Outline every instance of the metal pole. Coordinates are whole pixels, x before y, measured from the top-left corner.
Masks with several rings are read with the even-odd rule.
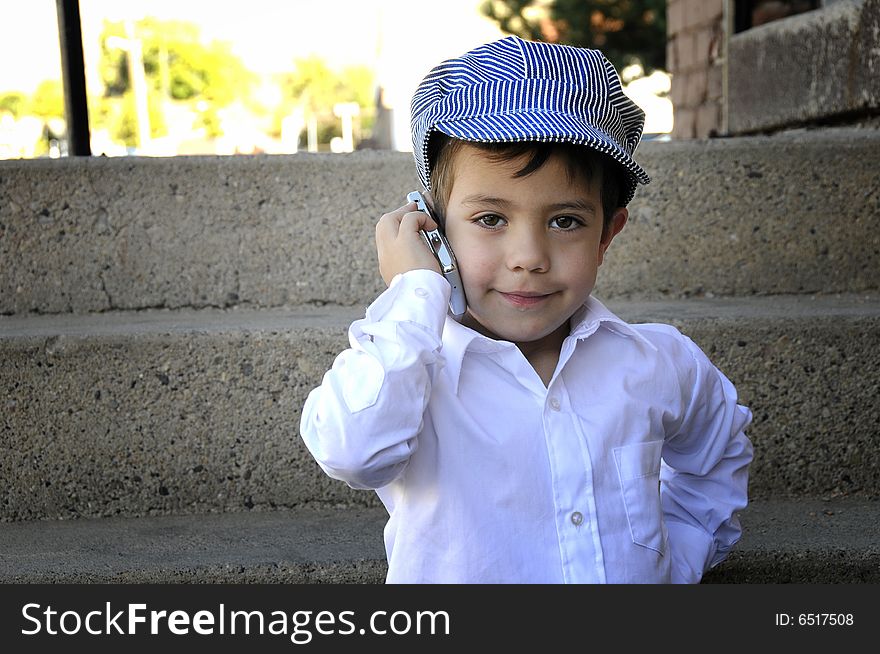
[[[729,75],[730,53],[730,41],[734,27],[735,5],[735,0],[724,0],[723,6],[722,23],[723,54],[722,65],[722,97],[721,136],[729,136]]]
[[[61,54],[69,155],[78,156],[91,156],[89,123],[85,79],[81,24],[78,0],[56,0]]]

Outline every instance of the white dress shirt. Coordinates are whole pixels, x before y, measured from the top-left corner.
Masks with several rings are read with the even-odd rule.
[[[627,325],[592,297],[574,316],[548,387],[513,343],[488,338],[446,316],[450,286],[440,274],[419,269],[398,276],[349,329],[351,348],[342,352],[303,406],[301,437],[325,473],[358,489],[375,489],[390,514],[384,533],[390,583],[696,583],[707,568],[723,560],[742,532],[734,512],[745,507],[752,446],[744,431],[751,419],[750,410],[738,404],[735,388],[691,340],[666,324]]]

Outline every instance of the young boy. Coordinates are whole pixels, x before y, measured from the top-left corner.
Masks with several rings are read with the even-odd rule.
[[[745,506],[751,444],[744,433],[752,414],[738,403],[734,387],[691,340],[662,324],[627,325],[590,295],[606,250],[627,221],[627,204],[647,175],[631,157],[641,137],[644,113],[622,93],[617,73],[600,52],[508,37],[441,64],[424,79],[413,98],[413,141],[418,170],[458,262],[468,308],[459,321],[447,313],[450,287],[418,232],[437,225],[411,203],[381,217],[376,229],[380,271],[388,287],[350,328],[350,344],[304,403],[301,437],[325,472],[357,489],[375,489],[390,514],[385,533],[389,583],[697,583],[706,569],[722,561],[741,535],[735,512]]]

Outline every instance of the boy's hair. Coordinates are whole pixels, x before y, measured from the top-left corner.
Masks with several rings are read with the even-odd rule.
[[[566,168],[570,183],[578,179],[590,184],[597,180],[600,184],[600,194],[603,216],[603,238],[611,222],[615,209],[625,205],[622,197],[625,173],[618,164],[608,157],[586,146],[560,142],[541,142],[529,141],[490,143],[464,141],[436,132],[432,135],[429,150],[432,196],[434,201],[435,217],[443,225],[455,175],[453,163],[456,153],[466,144],[479,148],[492,162],[510,162],[524,159],[525,163],[513,176],[517,178],[525,177],[541,168],[552,155],[559,155]]]

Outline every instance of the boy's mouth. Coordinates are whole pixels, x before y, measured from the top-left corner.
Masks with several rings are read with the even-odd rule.
[[[550,297],[553,293],[542,293],[526,291],[503,292],[499,291],[499,294],[508,302],[519,307],[524,307],[535,306]]]

